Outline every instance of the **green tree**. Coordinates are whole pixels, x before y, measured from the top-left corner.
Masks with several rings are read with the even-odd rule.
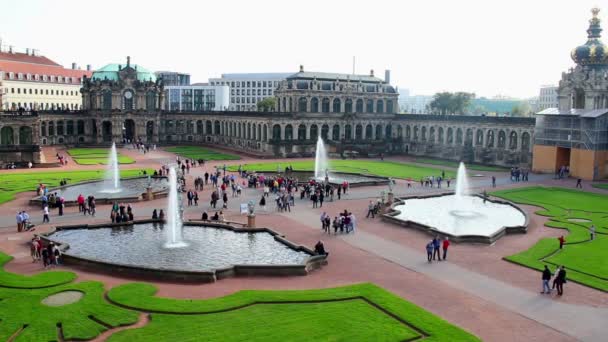
[[[435,94],[430,104],[430,107],[434,113],[444,115],[451,115],[455,114],[464,115],[472,100],[475,96],[475,93],[459,92],[454,93],[448,92],[441,92]]]
[[[450,114],[452,99],[453,94],[449,92],[442,92],[436,93],[433,97],[433,99],[429,105],[433,113],[438,114],[445,115]]]
[[[522,101],[513,108],[510,115],[515,116],[524,117],[531,116],[532,112],[532,109],[530,105],[526,101]]]
[[[276,107],[276,98],[274,97],[268,97],[258,102],[257,105],[258,111],[268,112],[269,111],[273,111]]]

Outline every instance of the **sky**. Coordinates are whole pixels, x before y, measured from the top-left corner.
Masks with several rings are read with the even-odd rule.
[[[354,55],[356,74],[368,74],[372,68],[377,76],[384,77],[384,69],[391,69],[391,83],[401,89],[406,88],[413,94],[430,95],[440,91],[466,91],[476,93],[477,97],[501,95],[523,98],[537,96],[541,85],[558,83],[562,72],[573,66],[569,51],[585,42],[591,7],[598,6],[598,1],[512,0],[377,0],[369,1],[313,0],[301,1],[279,0],[166,1],[64,0],[0,0],[0,37],[5,45],[13,45],[17,49],[36,48],[44,55],[67,67],[74,61],[84,68],[88,63],[97,69],[109,63],[126,63],[126,56],[131,56],[131,61],[153,71],[168,70],[190,73],[194,82],[205,82],[224,73],[259,72],[297,72],[302,64],[306,71],[352,73]],[[598,16],[608,22],[608,5]]]

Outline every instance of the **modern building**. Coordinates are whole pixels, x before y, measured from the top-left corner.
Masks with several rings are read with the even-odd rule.
[[[433,99],[433,96],[427,95],[414,95],[412,96],[403,94],[405,95],[399,97],[399,106],[400,112],[410,114],[421,114],[430,113],[429,106]]]
[[[278,86],[280,81],[284,80],[293,73],[232,73],[230,74],[222,74],[220,78],[209,78],[209,85],[216,86],[230,86],[230,101],[229,110],[238,111],[257,111],[257,103],[266,98],[274,96],[274,92]]]
[[[203,111],[223,111],[228,110],[230,103],[230,91],[228,86],[215,86],[200,84],[185,86],[164,86],[165,96],[165,102],[164,109],[172,111],[200,112]]]
[[[373,70],[367,75],[358,75],[318,72],[306,72],[300,65],[300,71],[281,81],[275,95],[277,99],[277,110],[281,112],[337,113],[385,113],[392,114],[398,112],[398,94],[393,86],[374,76]]]
[[[190,75],[185,73],[174,72],[168,71],[159,71],[154,74],[158,77],[156,78],[162,79],[164,86],[185,86],[190,85]]]
[[[598,16],[599,9],[594,8],[587,32],[587,42],[572,51],[571,56],[576,66],[563,74],[557,89],[558,107],[545,109],[537,114],[534,148],[533,169],[542,172],[555,172],[563,166],[568,166],[572,176],[588,180],[596,180],[608,177],[608,80],[605,76],[608,72],[608,48],[600,39],[602,30]]]
[[[544,85],[540,87],[540,92],[538,100],[538,111],[541,111],[545,109],[552,108],[558,108],[558,95],[557,93],[558,87],[554,85]]]
[[[74,62],[71,69],[67,69],[46,57],[39,54],[37,50],[27,48],[25,52],[17,52],[10,48],[0,47],[0,110],[54,110],[58,109],[67,110],[81,110],[82,99],[80,93],[83,77],[91,75],[90,65],[86,70],[79,70]]]

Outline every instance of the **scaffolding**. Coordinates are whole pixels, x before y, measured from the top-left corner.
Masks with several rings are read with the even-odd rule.
[[[535,130],[535,144],[568,148],[574,148],[588,150],[608,150],[608,109],[587,111],[581,110],[573,110],[566,113],[559,112],[555,109],[548,109],[537,114]]]

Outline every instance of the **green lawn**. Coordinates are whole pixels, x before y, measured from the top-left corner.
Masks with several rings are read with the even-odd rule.
[[[237,155],[230,154],[214,151],[206,148],[195,146],[178,146],[176,147],[171,147],[165,148],[166,151],[177,154],[184,157],[189,159],[200,160],[237,160],[241,158]]]
[[[387,161],[355,160],[330,160],[330,169],[335,171],[366,174],[387,177],[406,179],[411,178],[415,180],[429,176],[440,176],[442,171],[445,171],[445,176],[451,178],[455,178],[455,172],[451,170],[444,170],[440,168],[428,167],[410,164]],[[314,161],[290,160],[284,162],[276,162],[249,164],[242,165],[244,169],[249,171],[266,172],[276,172],[278,167],[281,170],[288,166],[292,166],[295,171],[314,171]],[[238,171],[238,165],[231,165],[227,170],[234,171]]]
[[[434,341],[480,341],[476,337],[415,305],[373,284],[361,284],[329,289],[285,291],[242,291],[223,297],[205,300],[189,300],[155,297],[156,289],[153,285],[142,283],[131,283],[115,287],[106,293],[102,283],[94,281],[74,283],[75,275],[71,272],[46,271],[30,277],[9,273],[0,268],[0,341],[57,341],[61,332],[64,340],[86,340],[94,338],[109,328],[134,324],[142,312],[152,312],[151,321],[142,328],[121,331],[111,336],[110,341],[242,341],[404,341],[422,338]],[[42,302],[46,297],[65,291],[77,291],[84,295],[78,301],[60,306],[48,306]],[[0,267],[12,258],[0,252]]]
[[[206,300],[185,300],[155,297],[156,287],[146,284],[132,283],[113,288],[108,293],[109,300],[123,306],[152,313],[151,322],[143,328],[122,331],[112,336],[108,341],[164,341],[168,340],[197,341],[203,336],[206,341],[401,341],[422,337],[437,341],[479,341],[476,337],[430,313],[372,284],[360,284],[337,288],[313,290],[279,291],[241,291],[228,296]]]
[[[75,162],[81,165],[89,165],[108,164],[108,156],[111,149],[101,148],[73,148],[66,151],[72,158]],[[119,164],[131,164],[135,162],[132,158],[122,155],[118,152],[118,160]]]
[[[566,238],[564,249],[560,251],[557,239],[553,238],[546,238],[539,240],[532,248],[504,259],[541,271],[546,263],[553,271],[557,265],[564,265],[570,280],[605,291],[608,291],[608,224],[608,195],[598,194],[569,189],[559,188],[529,187],[516,189],[497,191],[491,194],[519,203],[528,204],[544,208],[544,210],[539,210],[537,214],[549,217],[546,226],[558,229],[564,229],[564,234]],[[589,228],[591,224],[595,224],[597,233],[595,241],[590,240]],[[573,219],[583,219],[589,222],[574,222]]]
[[[592,186],[596,188],[608,190],[608,183],[595,183],[597,184],[592,184]]]
[[[10,173],[2,174],[0,184],[0,204],[14,199],[17,193],[31,191],[35,191],[38,185],[42,183],[51,188],[57,187],[62,179],[67,179],[68,184],[73,184],[78,182],[102,179],[105,174],[106,170],[87,170],[83,171],[48,171],[38,172],[16,173]],[[126,178],[141,175],[143,170],[135,169],[129,170],[121,170],[121,177]],[[149,173],[153,170],[146,170]]]
[[[418,163],[450,167],[455,168],[459,168],[459,162],[444,160],[433,159],[423,158],[416,158],[414,162]],[[478,164],[465,164],[466,168],[470,170],[480,171],[495,172],[502,172],[509,171],[509,169],[504,167],[494,166],[490,166]]]

